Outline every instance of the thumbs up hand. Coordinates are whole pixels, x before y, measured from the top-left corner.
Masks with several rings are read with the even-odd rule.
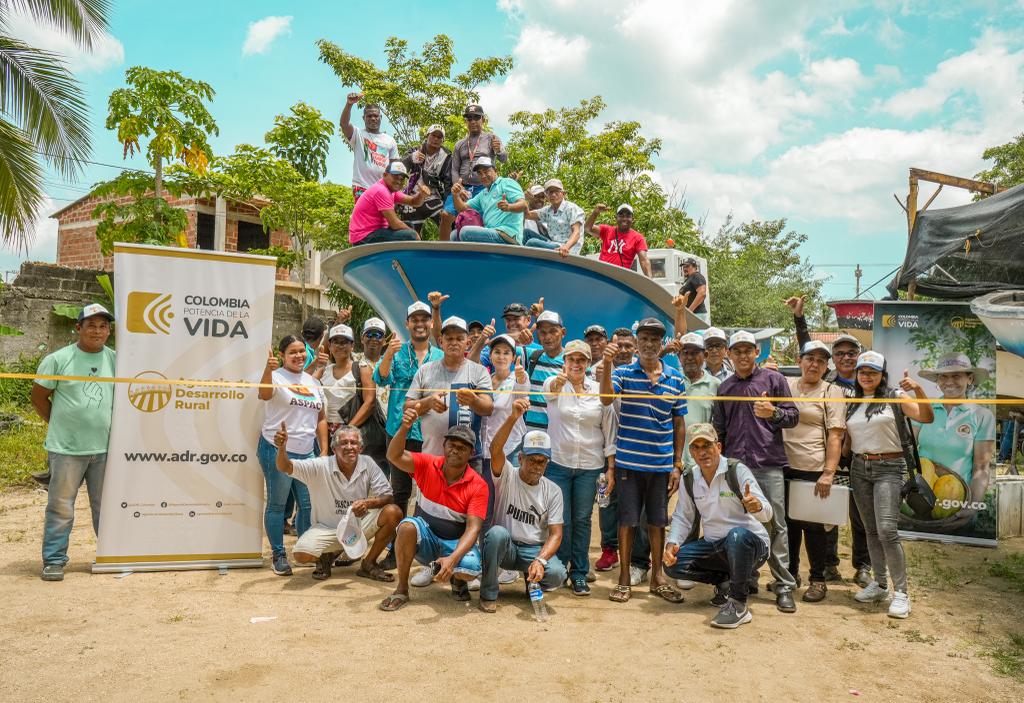
[[[496,322],[495,318],[492,318],[489,324],[484,327],[481,334],[483,338],[489,341],[493,338],[496,332],[495,324]]]
[[[769,400],[758,400],[754,402],[754,414],[759,418],[768,420],[767,419],[771,418],[775,411],[775,407]],[[761,395],[762,398],[767,398],[767,392],[763,392]]]
[[[899,383],[901,389],[906,392],[914,392],[916,393],[921,390],[921,386],[917,381],[910,377],[908,369],[905,369],[903,376]]]
[[[497,135],[492,135],[491,145],[494,153],[497,154],[501,152],[502,147],[502,143]]]
[[[514,368],[516,383],[523,384],[527,383],[529,379],[526,373],[521,356],[517,354]]]
[[[759,499],[755,496],[751,494],[750,487],[750,483],[746,483],[744,491],[744,496],[740,499],[744,507],[748,513],[759,513],[762,509],[762,505]]]
[[[530,308],[530,312],[531,316],[536,317],[545,311],[544,298],[540,297],[537,302],[531,304]]]
[[[284,422],[282,422],[280,427],[275,434],[274,443],[279,450],[284,451],[286,447],[288,439],[288,434],[286,426]]]
[[[510,207],[511,207],[507,200],[506,196],[503,194],[501,199],[496,205],[497,208],[505,212],[509,211]]]
[[[273,371],[279,368],[280,364],[273,350],[274,349],[270,349],[266,365],[266,369],[272,372]]]

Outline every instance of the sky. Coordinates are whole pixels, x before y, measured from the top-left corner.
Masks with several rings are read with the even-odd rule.
[[[103,127],[108,94],[123,84],[124,69],[136,65],[175,70],[212,84],[217,94],[210,108],[221,131],[211,142],[215,153],[228,154],[240,143],[260,144],[274,117],[302,99],[335,121],[348,90],[318,57],[315,41],[323,38],[380,65],[384,40],[395,35],[418,47],[439,32],[451,35],[461,66],[478,56],[512,55],[516,65],[507,76],[481,89],[481,100],[498,135],[507,135],[507,115],[517,110],[567,106],[600,94],[609,105],[599,121],[638,120],[645,136],[663,139],[654,174],[665,188],[685,192],[687,210],[712,235],[731,213],[735,221],[786,218],[789,228],[808,235],[802,251],[824,282],[827,299],[853,298],[855,263],[862,265],[864,289],[901,264],[907,240],[905,215],[892,196],[906,197],[909,167],[969,177],[985,167],[981,153],[1024,132],[1024,0],[998,2],[893,0],[812,2],[804,0],[685,2],[678,0],[482,0],[476,2],[406,3],[398,13],[362,12],[357,2],[145,2],[114,2],[110,33],[88,54],[54,31],[15,17],[10,24],[13,35],[31,44],[63,53],[85,89],[91,114],[94,162],[70,182],[51,172],[47,177],[48,215],[85,194],[91,184],[115,176],[119,166],[147,168],[142,157],[124,159],[115,135]],[[55,260],[56,221],[43,217],[27,259]],[[332,141],[327,178],[344,184],[350,181],[351,153],[338,135]],[[930,208],[955,206],[970,201],[968,192],[946,187]],[[0,249],[0,272],[16,270],[25,256]],[[884,296],[882,282],[864,295]],[[934,187],[922,185],[922,204]]]

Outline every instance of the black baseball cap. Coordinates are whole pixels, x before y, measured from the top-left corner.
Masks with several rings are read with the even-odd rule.
[[[323,335],[327,328],[326,322],[318,316],[307,318],[302,327],[302,336],[306,341],[315,340],[319,340]]]
[[[444,436],[447,439],[454,439],[465,443],[471,447],[476,447],[476,434],[469,425],[462,424],[451,427]]]
[[[483,117],[485,113],[481,105],[477,104],[471,104],[466,107],[464,113],[464,117],[474,116],[478,116]]]
[[[599,334],[606,338],[608,337],[606,329],[603,326],[596,324],[587,327],[584,331],[584,337],[588,336],[592,334]]]
[[[696,259],[692,257],[686,257],[682,262],[683,265],[688,265],[700,268]]]
[[[482,331],[484,328],[484,324],[477,320],[473,320],[468,323],[468,331],[472,331],[474,328],[478,329]]]
[[[526,306],[520,303],[510,303],[504,307],[502,317],[513,316],[520,317],[529,315],[529,311]]]
[[[666,328],[662,322],[656,318],[651,317],[641,320],[638,325],[636,332],[647,330],[654,331],[664,336],[666,332]]]

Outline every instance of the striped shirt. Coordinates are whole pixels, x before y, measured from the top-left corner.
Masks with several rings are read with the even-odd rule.
[[[649,472],[668,472],[673,469],[674,447],[674,418],[685,416],[687,412],[683,375],[662,364],[662,374],[655,385],[651,383],[647,373],[641,368],[639,361],[617,367],[611,372],[614,393],[666,396],[662,398],[621,398],[618,439],[616,445],[616,466],[629,470]]]
[[[484,479],[467,464],[463,477],[449,485],[443,471],[445,457],[411,452],[414,468],[413,478],[420,492],[420,496],[417,500],[415,515],[423,519],[438,538],[445,540],[455,540],[460,538],[465,530],[468,516],[472,515],[482,520],[486,518],[489,489]]]
[[[543,352],[531,370],[527,365],[527,370],[530,377],[530,407],[525,416],[525,421],[528,429],[539,429],[546,430],[548,426],[547,405],[543,392],[544,381],[548,378],[557,375],[562,369],[564,364],[563,353],[561,351],[554,359]]]

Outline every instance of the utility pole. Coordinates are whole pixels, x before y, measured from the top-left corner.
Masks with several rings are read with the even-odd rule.
[[[861,279],[863,272],[859,264],[857,264],[854,273],[856,281],[856,298],[859,298],[861,291]]]

